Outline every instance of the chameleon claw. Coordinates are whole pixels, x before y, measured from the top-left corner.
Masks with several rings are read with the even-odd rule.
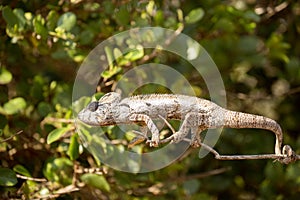
[[[158,142],[154,141],[149,139],[149,140],[146,141],[146,144],[149,144],[150,147],[158,147]]]
[[[200,147],[202,142],[201,143],[201,139],[199,135],[195,135],[197,136],[194,136],[190,142],[190,144],[193,148],[197,148]]]
[[[201,146],[201,142],[200,142],[197,140],[192,140],[190,143],[190,144],[193,148],[197,148]]]

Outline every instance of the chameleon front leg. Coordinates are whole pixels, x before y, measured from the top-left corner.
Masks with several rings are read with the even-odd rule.
[[[150,131],[152,135],[151,140],[146,142],[149,143],[150,147],[158,147],[159,141],[159,131],[158,129],[152,120],[148,115],[142,114],[132,114],[129,116],[129,120],[133,122],[144,122]]]

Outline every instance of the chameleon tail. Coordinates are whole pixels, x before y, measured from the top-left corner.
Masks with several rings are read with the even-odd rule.
[[[275,121],[269,118],[257,115],[249,114],[240,112],[230,111],[226,111],[226,113],[224,117],[225,123],[225,127],[234,128],[257,128],[262,129],[269,130],[275,133],[276,137],[275,150],[275,154],[280,156],[281,152],[281,148],[283,140],[283,137],[282,130],[279,124]]]

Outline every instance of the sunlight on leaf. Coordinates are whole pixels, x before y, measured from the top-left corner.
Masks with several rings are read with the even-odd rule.
[[[13,169],[15,172],[28,177],[32,177],[31,176],[28,170],[23,166],[19,164],[18,164],[14,166]]]
[[[3,68],[0,68],[0,84],[8,84],[12,79],[12,74],[7,70]]]
[[[203,18],[204,14],[204,10],[202,8],[198,8],[196,9],[195,9],[189,12],[189,13],[185,18],[186,23],[191,24],[195,23],[199,21]]]
[[[62,15],[61,16],[58,20],[57,24],[57,28],[59,28],[63,29],[67,31],[69,31],[75,26],[76,22],[76,16],[75,14],[71,12],[67,12]]]
[[[26,105],[26,102],[24,98],[20,97],[16,97],[16,98],[10,100],[6,103],[4,104],[3,108],[6,114],[10,115],[15,114],[25,109]]]
[[[87,184],[93,187],[100,189],[102,189],[108,192],[110,191],[110,187],[106,179],[102,176],[95,174],[85,174],[81,176],[81,180]]]
[[[79,144],[78,140],[79,140],[78,134],[73,134],[71,137],[71,139],[67,154],[68,154],[71,160],[76,160],[78,158],[79,154]]]
[[[47,144],[50,144],[56,141],[70,129],[71,128],[65,127],[61,128],[58,128],[50,132],[47,138]]]
[[[50,159],[47,161],[43,170],[44,176],[49,180],[60,183],[64,185],[68,185],[72,183],[73,164],[72,161],[67,158],[63,157],[59,158],[54,158]]]

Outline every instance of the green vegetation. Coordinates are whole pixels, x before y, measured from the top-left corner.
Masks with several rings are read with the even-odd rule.
[[[0,159],[0,199],[149,199],[153,198],[170,199],[300,199],[300,162],[286,166],[271,160],[233,161],[217,161],[211,155],[198,159],[198,149],[189,149],[183,157],[167,167],[154,172],[139,174],[124,173],[110,168],[99,161],[85,147],[74,125],[72,105],[72,89],[77,70],[90,51],[98,44],[113,35],[136,27],[157,26],[179,31],[199,42],[209,53],[218,67],[223,78],[226,89],[228,108],[235,110],[264,115],[277,120],[284,130],[284,143],[292,146],[296,153],[300,153],[299,103],[300,99],[300,4],[295,1],[225,1],[161,1],[96,1],[92,0],[86,1],[75,0],[65,1],[31,1],[3,0],[0,6]],[[140,46],[124,55],[118,48],[104,50],[106,58],[110,64],[107,70],[102,73],[95,97],[97,99],[104,93],[111,91],[124,73],[142,63],[162,63],[172,66],[186,77],[198,96],[210,98],[204,81],[186,66],[185,62],[166,52],[160,52]],[[215,148],[222,154],[248,154],[273,153],[274,134],[260,130],[239,130],[225,129]],[[117,127],[107,127],[107,134],[113,139],[125,142],[129,140]],[[169,92],[164,88],[151,84],[138,89],[135,93]],[[142,144],[137,147],[141,151],[152,151]],[[87,103],[91,98],[83,96],[79,101]],[[179,89],[182,83],[174,83]],[[115,63],[109,62],[118,57]]]

